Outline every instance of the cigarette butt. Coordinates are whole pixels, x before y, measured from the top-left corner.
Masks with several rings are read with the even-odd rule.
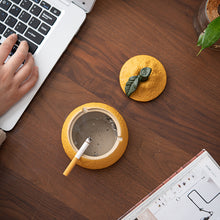
[[[74,167],[78,159],[79,158],[74,157],[67,167],[63,173],[64,176],[68,176],[71,171]]]
[[[63,173],[64,176],[68,176],[71,171],[74,167],[77,161],[78,160],[80,159],[82,155],[88,147],[92,140],[90,136],[89,139],[88,137],[80,148],[79,150],[74,157]]]

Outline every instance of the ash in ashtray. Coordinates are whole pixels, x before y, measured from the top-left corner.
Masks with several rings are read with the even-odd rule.
[[[115,143],[117,138],[117,128],[112,118],[111,118],[107,115],[101,112],[88,112],[83,115],[78,119],[73,127],[72,134],[72,138],[74,143],[77,148],[80,148],[83,143],[87,137],[91,137],[92,141],[90,145],[85,152],[86,155],[91,156],[99,156],[104,154],[111,150]]]

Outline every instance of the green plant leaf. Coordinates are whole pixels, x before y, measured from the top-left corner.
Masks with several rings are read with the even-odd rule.
[[[146,68],[142,68],[139,75],[141,76],[141,80],[140,78],[141,82],[142,82],[146,81],[151,73],[152,69],[149,67],[144,67]]]
[[[197,46],[202,46],[202,44],[204,36],[204,32],[202,32],[199,36],[197,44]]]
[[[198,56],[201,52],[202,50],[213,45],[216,41],[220,39],[220,16],[210,22],[204,32],[200,34],[199,38],[198,39],[197,45],[200,46],[202,47],[197,55]]]

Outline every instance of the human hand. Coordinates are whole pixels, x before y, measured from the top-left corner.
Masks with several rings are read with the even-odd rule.
[[[28,52],[29,47],[27,41],[22,41],[13,56],[5,63],[4,63],[12,49],[17,40],[17,34],[12,34],[4,41],[0,47],[0,116],[4,114],[8,110],[18,101],[34,86],[38,79],[38,68],[35,66],[34,59],[31,53]],[[23,62],[25,64],[19,69],[18,69]]]

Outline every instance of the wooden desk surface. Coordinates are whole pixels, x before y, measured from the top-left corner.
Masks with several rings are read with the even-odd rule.
[[[220,53],[209,49],[202,52],[200,56],[196,56],[199,49],[196,45],[197,37],[193,27],[193,18],[197,11],[201,1],[173,0],[166,1],[156,0],[97,0],[95,6],[80,31],[71,43],[13,130],[8,132],[6,141],[0,149],[1,176],[0,185],[0,219],[23,219],[78,219],[115,219],[119,217],[191,158],[204,148],[220,163],[220,139],[219,135],[220,125],[220,89]],[[63,150],[60,136],[63,123],[68,114],[75,108],[89,102],[102,102],[114,107],[122,114],[127,123],[129,131],[129,142],[126,152],[118,162],[110,167],[102,170],[93,171],[76,166],[68,177],[64,177],[62,173],[70,161]],[[165,66],[168,78],[168,82],[165,90],[159,98],[147,103],[139,103],[127,98],[121,90],[118,79],[120,70],[124,62],[131,57],[140,54],[151,55],[159,59]]]

